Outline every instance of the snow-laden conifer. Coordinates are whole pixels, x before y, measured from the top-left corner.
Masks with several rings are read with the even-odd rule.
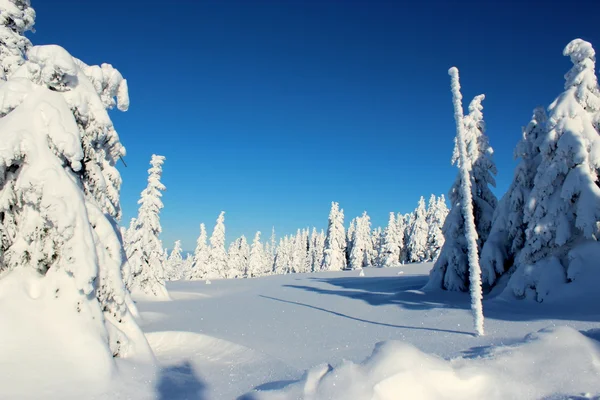
[[[165,268],[165,279],[171,281],[179,280],[183,278],[183,259],[182,255],[181,240],[176,240],[173,247],[166,261]]]
[[[543,108],[539,107],[535,109],[531,120],[527,126],[523,128],[522,137],[515,149],[514,157],[521,160],[515,170],[513,181],[508,190],[499,203],[494,215],[492,226],[489,236],[482,249],[480,260],[482,271],[482,279],[485,286],[490,287],[496,283],[497,278],[503,274],[512,266],[517,255],[522,249],[525,243],[525,234],[527,227],[524,218],[526,205],[533,187],[535,176],[541,160],[540,146],[546,135],[546,127],[547,117]]]
[[[600,204],[599,172],[600,166],[600,90],[595,72],[595,53],[590,43],[576,38],[565,47],[563,54],[570,57],[573,67],[565,76],[565,90],[548,108],[547,134],[540,144],[541,159],[523,218],[527,225],[525,244],[516,261],[517,268],[506,288],[519,297],[530,296],[541,302],[550,291],[553,285],[576,280],[591,264],[588,255],[582,255],[581,249],[597,247],[596,241],[599,236]]]
[[[47,335],[57,326],[72,333],[70,342],[75,346],[83,339],[87,344],[87,356],[94,361],[98,374],[106,377],[116,370],[113,357],[140,356],[151,359],[152,353],[141,331],[134,320],[122,274],[125,258],[120,234],[117,228],[120,176],[114,166],[124,151],[107,112],[107,107],[76,59],[60,46],[36,46],[27,50],[27,61],[21,57],[13,63],[6,60],[17,54],[4,51],[11,37],[1,36],[2,69],[9,74],[7,82],[0,85],[0,178],[0,258],[0,293],[16,287],[36,287],[36,299],[28,298],[34,308],[36,303],[52,316],[39,321],[39,332],[29,332],[28,339],[34,346],[52,342],[53,338]],[[96,161],[89,157],[105,157],[97,173],[106,183],[106,193],[112,193],[114,209],[110,209],[87,190],[91,182],[86,172]],[[12,20],[10,7],[29,7],[29,2],[2,0],[0,4],[0,19],[5,25],[24,23]],[[92,139],[92,134],[104,140],[97,143],[94,152],[87,153],[85,144]],[[80,356],[66,352],[60,355],[66,360]],[[95,129],[88,129],[87,118],[95,120]],[[45,320],[53,323],[53,329],[44,329]],[[3,340],[9,340],[10,330],[5,332]],[[31,21],[25,24],[33,25],[33,10],[30,11]],[[11,297],[6,305],[19,299]]]
[[[419,201],[418,206],[413,214],[414,216],[409,232],[407,246],[407,251],[408,259],[407,261],[415,263],[426,261],[428,229],[427,215],[424,197],[421,196]]]
[[[26,31],[32,30],[35,20],[35,12],[30,4],[30,0],[4,0],[0,2],[0,79],[6,81],[15,70],[25,63],[25,56],[31,47],[31,42],[24,35]]]
[[[444,195],[436,199],[433,194],[429,202],[427,219],[428,225],[428,231],[427,244],[426,259],[430,261],[435,261],[438,257],[444,242],[443,232],[442,228],[449,211],[446,204]]]
[[[345,252],[346,242],[346,238],[344,226],[344,211],[339,209],[339,204],[335,202],[332,202],[331,212],[330,210],[325,246],[323,262],[323,270],[334,271],[340,271],[346,267],[346,257]]]
[[[484,335],[484,320],[482,302],[481,270],[479,265],[478,244],[478,233],[474,214],[477,192],[473,192],[473,183],[477,184],[474,171],[477,158],[473,158],[478,152],[467,146],[476,147],[476,134],[472,131],[482,129],[477,125],[472,125],[464,120],[458,70],[454,67],[449,70],[451,82],[457,134],[454,160],[458,163],[459,175],[451,193],[452,205],[451,220],[447,222],[444,231],[446,241],[441,254],[431,273],[429,287],[437,287],[442,282],[457,285],[461,290],[465,280],[462,278],[449,281],[443,277],[443,273],[454,272],[449,276],[456,277],[456,271],[468,271],[468,277],[471,299],[471,309],[473,314],[474,328],[478,335]],[[477,114],[483,96],[476,96],[474,107],[470,107],[470,113]],[[458,235],[464,236],[464,243]],[[475,120],[480,119],[475,115]]]
[[[395,213],[390,211],[388,223],[383,235],[383,239],[381,259],[381,267],[395,267],[399,265],[401,248],[399,245],[399,230],[397,226]]]
[[[372,245],[371,239],[370,218],[365,211],[361,217],[356,218],[355,223],[355,228],[353,233],[352,242],[353,244],[348,267],[351,269],[359,269],[371,266],[369,256],[369,252]]]
[[[248,277],[255,277],[262,276],[264,272],[264,261],[265,263],[263,245],[260,240],[261,233],[259,230],[255,235],[254,239],[252,243],[250,252],[248,270]]]
[[[199,236],[197,240],[196,247],[194,252],[192,264],[191,269],[191,279],[196,280],[201,280],[205,279],[208,273],[208,269],[209,249],[207,242],[207,233],[206,228],[204,223],[200,223],[200,232]]]
[[[160,210],[164,207],[161,199],[165,186],[161,183],[162,169],[165,160],[165,156],[152,155],[150,163],[151,167],[148,171],[148,186],[142,191],[139,203],[138,217],[132,220],[127,234],[128,242],[126,250],[129,266],[131,270],[131,291],[137,291],[163,299],[169,298],[165,285],[165,276],[164,267],[167,260],[164,256],[162,243],[159,237],[162,230],[160,222]]]
[[[470,185],[473,198],[470,202],[474,213],[473,217],[475,222],[477,251],[478,255],[483,243],[489,235],[492,220],[497,201],[490,188],[495,185],[494,177],[496,169],[492,159],[493,152],[485,135],[485,125],[483,119],[481,102],[485,96],[479,95],[472,100],[469,106],[469,114],[463,117],[463,126],[465,146],[465,154],[467,173],[471,180]],[[437,261],[430,275],[429,288],[440,288],[456,291],[465,291],[470,287],[469,270],[470,262],[467,258],[469,243],[463,208],[467,202],[462,197],[463,176],[458,139],[456,139],[452,162],[459,167],[459,172],[449,194],[451,209],[443,228],[445,241]]]
[[[207,275],[208,279],[223,278],[227,278],[227,255],[225,247],[225,236],[224,211],[222,211],[219,216],[210,239],[210,243],[208,265],[208,273]]]

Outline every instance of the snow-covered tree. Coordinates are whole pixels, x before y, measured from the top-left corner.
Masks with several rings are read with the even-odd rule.
[[[353,245],[354,232],[356,227],[356,219],[358,218],[354,218],[349,222],[349,227],[346,233],[346,247],[345,251],[346,261],[346,265],[350,264],[349,263]]]
[[[289,269],[291,262],[291,253],[289,237],[285,236],[284,238],[281,238],[277,249],[274,264],[274,274],[285,274],[290,272]]]
[[[255,277],[262,276],[264,272],[265,257],[264,252],[263,246],[260,240],[261,233],[259,230],[255,235],[251,248],[250,253],[247,277]]]
[[[535,176],[541,160],[540,145],[546,137],[546,127],[547,117],[543,108],[539,107],[534,110],[532,118],[528,125],[523,129],[522,138],[515,148],[514,157],[521,160],[515,170],[513,181],[508,190],[499,203],[494,215],[490,234],[482,249],[480,260],[482,271],[482,279],[485,286],[490,287],[496,283],[497,278],[503,274],[512,266],[517,255],[522,249],[525,243],[525,234],[527,227],[524,218],[526,205],[533,187]]]
[[[436,261],[444,243],[444,238],[442,228],[449,211],[446,204],[444,195],[436,199],[434,195],[432,195],[429,202],[427,214],[428,233],[427,242],[426,259],[429,261]]]
[[[25,56],[27,52],[32,46],[30,41],[24,35],[25,32],[33,29],[35,18],[35,11],[30,5],[30,0],[3,0],[0,4],[0,79],[6,81],[12,73],[25,63]]]
[[[242,236],[231,243],[228,250],[228,264],[227,269],[229,278],[234,278],[249,277],[249,248],[245,236]]]
[[[381,259],[383,252],[382,248],[383,244],[383,233],[381,227],[377,227],[371,234],[371,246],[369,250],[369,258],[371,266],[379,266],[381,263]]]
[[[151,159],[147,187],[142,191],[139,203],[138,217],[132,220],[127,235],[128,239],[126,250],[129,266],[131,270],[131,291],[137,291],[164,299],[169,298],[165,285],[165,275],[164,268],[166,260],[164,256],[162,243],[159,237],[162,230],[160,222],[160,210],[164,207],[161,199],[165,186],[161,183],[162,167],[165,160],[165,156],[152,155]]]
[[[322,265],[324,248],[325,240],[325,236],[323,232],[318,233],[316,229],[317,228],[313,228],[310,239],[309,253],[310,253],[311,272],[316,272],[320,271]]]
[[[493,152],[485,135],[485,126],[481,112],[484,95],[479,95],[474,98],[469,106],[469,114],[462,118],[465,147],[465,165],[461,164],[461,158],[458,137],[455,141],[455,145],[452,162],[459,167],[459,172],[449,194],[451,209],[443,228],[445,242],[437,261],[431,272],[428,287],[457,291],[465,291],[470,287],[469,268],[471,261],[468,257],[469,237],[467,233],[469,228],[465,223],[465,212],[464,207],[472,208],[476,233],[475,237],[477,246],[476,250],[478,255],[489,234],[497,200],[491,191],[490,187],[495,185],[494,177],[496,170],[492,157]],[[472,180],[469,184],[472,197],[472,201],[463,201],[463,183],[464,176],[468,176]]]
[[[398,261],[400,264],[404,262],[405,258],[404,259],[405,251],[405,235],[407,228],[406,217],[398,212],[396,220],[397,240],[399,259]]]
[[[60,46],[19,47],[20,54],[27,50],[27,61],[9,48],[15,42],[6,29],[21,33],[33,25],[34,10],[27,11],[30,2],[1,0],[0,5],[0,24],[3,33],[0,40],[1,61],[5,82],[0,87],[0,232],[0,293],[18,293],[13,289],[35,287],[37,296],[28,300],[28,307],[34,307],[48,317],[36,322],[39,329],[28,333],[28,340],[34,346],[42,346],[52,342],[56,326],[70,333],[70,343],[86,341],[86,358],[95,360],[94,366],[99,376],[110,376],[116,369],[113,357],[142,357],[152,360],[152,352],[134,318],[121,272],[126,259],[117,225],[119,201],[120,175],[114,166],[124,151],[100,94],[83,71],[78,61]],[[104,157],[96,176],[104,178],[107,193],[112,193],[113,210],[86,189],[92,183],[86,170],[96,164],[96,157]],[[20,310],[23,305],[15,298],[4,296],[5,306]],[[92,152],[86,152],[85,143],[93,137],[100,138]],[[65,352],[61,356],[76,363],[81,359],[80,354]],[[12,332],[22,334],[18,326],[12,326]],[[124,100],[118,104],[120,109],[127,110]],[[89,128],[88,119],[94,121],[95,129]],[[15,348],[15,356],[24,349]],[[45,329],[45,324],[51,324],[53,329]]]
[[[332,206],[330,211],[325,246],[322,270],[339,271],[346,267],[346,258],[345,254],[346,240],[344,225],[344,211],[339,209],[339,204],[335,202],[332,202]]]
[[[166,262],[165,267],[165,278],[170,281],[180,280],[183,276],[183,259],[182,255],[181,240],[176,240],[174,246]]]
[[[547,133],[540,142],[541,159],[525,209],[523,220],[527,225],[525,244],[516,261],[516,270],[512,275],[507,289],[519,297],[532,297],[539,301],[543,300],[555,284],[576,281],[592,264],[589,249],[595,249],[593,254],[600,254],[597,241],[599,236],[600,206],[599,170],[600,166],[600,90],[595,72],[595,53],[590,43],[576,38],[565,47],[563,54],[570,57],[573,67],[565,76],[565,91],[548,107]]]
[[[426,260],[428,228],[427,216],[424,197],[421,195],[418,206],[413,214],[414,218],[409,232],[407,246],[407,253],[408,257],[407,261],[415,263],[416,262],[422,262]]]
[[[495,198],[487,197],[487,184],[493,182],[491,174],[496,172],[491,159],[491,149],[485,140],[479,140],[478,134],[483,135],[483,121],[480,113],[482,96],[476,96],[469,108],[469,119],[463,116],[458,70],[454,67],[449,70],[450,75],[457,134],[455,142],[455,153],[453,159],[459,167],[459,176],[451,193],[452,209],[444,228],[445,243],[440,256],[431,272],[428,287],[435,288],[443,285],[447,288],[457,288],[461,290],[466,286],[470,287],[471,307],[475,329],[478,335],[484,335],[484,321],[482,299],[481,269],[479,263],[478,229],[476,218],[478,205],[481,209],[479,216],[485,219],[489,216],[483,214],[490,211],[483,206],[491,206],[490,201]],[[464,278],[459,274],[464,271],[468,272],[468,278]],[[486,188],[477,188],[484,183]],[[476,166],[482,156],[484,160]],[[478,150],[473,150],[478,146],[483,146]]]
[[[207,234],[205,224],[201,222],[200,227],[200,232],[199,236],[197,240],[196,247],[194,252],[192,264],[191,269],[191,280],[202,280],[206,278],[208,273],[208,269],[209,249],[207,242]]]
[[[401,255],[401,263],[410,262],[409,255],[409,248],[408,246],[411,239],[410,238],[411,234],[411,230],[414,224],[415,216],[414,212],[408,213],[403,216],[404,226],[404,232],[403,239],[402,243],[403,243]]]
[[[207,279],[213,279],[221,277],[224,278],[227,276],[227,255],[225,247],[225,236],[224,211],[222,211],[219,216],[210,239],[210,243],[208,265]]]
[[[348,267],[351,269],[359,269],[371,266],[368,253],[370,248],[372,245],[370,234],[371,234],[370,223],[370,218],[365,211],[361,217],[356,218],[355,227],[353,234],[352,242],[353,244]]]
[[[398,245],[400,241],[399,238],[399,230],[397,226],[395,214],[394,212],[390,212],[388,223],[383,235],[381,256],[380,261],[380,266],[385,267],[395,267],[399,265],[401,247]],[[402,219],[400,215],[398,219]]]

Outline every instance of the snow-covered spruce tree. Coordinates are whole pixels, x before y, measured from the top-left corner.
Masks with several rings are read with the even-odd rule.
[[[195,280],[202,280],[206,278],[208,272],[208,268],[209,248],[207,242],[207,234],[205,224],[201,222],[200,227],[200,232],[199,236],[197,240],[196,246],[193,257],[190,279]]]
[[[399,265],[401,247],[398,246],[399,240],[395,214],[394,212],[390,212],[388,223],[383,236],[382,252],[380,262],[380,267],[395,267]]]
[[[408,213],[403,216],[404,226],[404,234],[402,244],[401,263],[410,262],[409,255],[409,247],[408,247],[410,240],[411,234],[411,230],[415,219],[415,215],[413,211],[412,213]]]
[[[127,234],[128,240],[126,251],[129,267],[131,271],[131,284],[130,291],[138,292],[164,299],[169,298],[165,285],[165,277],[164,268],[166,260],[164,256],[162,243],[159,237],[162,230],[160,222],[160,210],[164,207],[161,199],[165,186],[161,183],[162,167],[165,160],[165,156],[152,155],[150,163],[151,167],[148,171],[148,186],[142,191],[139,203],[138,217],[132,220]]]
[[[263,275],[264,271],[264,265],[265,259],[263,246],[260,240],[261,232],[260,231],[256,232],[251,248],[249,259],[248,272],[247,277],[258,277]]]
[[[517,145],[514,154],[515,158],[521,160],[515,170],[513,181],[508,190],[499,203],[494,214],[492,225],[489,236],[482,249],[480,260],[483,285],[488,288],[494,286],[498,278],[506,272],[512,266],[517,255],[522,249],[525,243],[525,234],[527,226],[524,220],[524,215],[527,201],[534,184],[534,179],[541,160],[540,145],[546,137],[546,129],[547,117],[544,109],[540,107],[534,110],[532,118],[528,125],[523,129],[522,138]]]
[[[476,96],[470,107],[470,116],[479,123],[468,122],[463,115],[458,69],[454,67],[448,71],[451,78],[451,85],[457,133],[455,143],[455,155],[453,159],[459,167],[458,188],[456,183],[451,192],[452,206],[451,212],[444,227],[445,243],[439,258],[430,274],[430,280],[425,288],[438,288],[442,287],[463,289],[461,285],[467,286],[459,271],[468,271],[468,286],[470,290],[472,311],[475,331],[479,335],[484,335],[484,321],[482,299],[481,269],[479,263],[479,254],[478,235],[476,220],[476,208],[478,204],[478,195],[485,191],[477,188],[478,181],[476,177],[477,172],[482,175],[482,171],[476,171],[475,165],[479,160],[472,155],[480,153],[470,149],[468,145],[475,147],[477,131],[483,134],[482,120],[478,115],[481,108],[480,103],[484,96]],[[491,167],[487,160],[483,164],[488,166],[487,172],[490,177]],[[487,146],[487,141],[477,141],[478,144],[484,142]]]
[[[600,90],[595,72],[595,53],[590,43],[576,38],[565,47],[563,54],[570,57],[573,67],[565,76],[565,90],[548,108],[547,133],[540,144],[541,158],[524,214],[524,220],[527,225],[525,244],[516,261],[516,270],[512,275],[506,290],[518,297],[528,297],[542,302],[557,284],[584,279],[589,269],[596,266],[591,258],[600,255],[600,246],[597,241],[599,236],[600,204],[599,172],[600,166]]]
[[[25,56],[27,52],[31,47],[31,42],[24,36],[24,32],[32,30],[35,20],[35,11],[30,5],[30,0],[2,0],[0,6],[0,79],[6,82],[12,73],[25,63]]]
[[[414,263],[422,262],[426,260],[427,242],[428,229],[427,220],[427,215],[424,197],[421,196],[414,214],[414,219],[412,220],[412,224],[410,228],[409,239],[407,243],[407,249],[408,261]]]
[[[182,270],[183,264],[183,258],[181,254],[182,250],[181,245],[181,240],[176,240],[170,254],[166,261],[165,272],[165,276],[166,280],[172,281],[179,280],[183,278]]]
[[[400,264],[404,262],[405,244],[406,221],[405,216],[398,212],[396,220],[397,240],[397,245],[399,249],[398,252],[399,257],[398,262]]]
[[[318,233],[316,228],[313,227],[310,239],[309,248],[310,272],[319,272],[321,268],[323,256],[324,246],[324,234],[321,230],[321,233]]]
[[[353,233],[352,242],[353,244],[348,267],[351,269],[359,269],[371,266],[370,264],[369,255],[370,247],[372,246],[371,239],[370,218],[365,211],[361,217],[356,218],[355,229]]]
[[[346,261],[346,265],[349,265],[349,262],[352,250],[353,244],[354,232],[356,228],[357,219],[359,217],[355,217],[350,221],[348,230],[346,232],[346,246],[345,251]]]
[[[288,273],[289,261],[290,258],[289,253],[289,241],[288,236],[283,237],[285,238],[281,238],[279,244],[277,248],[276,253],[274,264],[274,274],[284,274]]]
[[[489,235],[494,212],[498,201],[491,191],[490,187],[495,185],[494,177],[496,169],[492,159],[493,152],[485,135],[485,127],[481,111],[484,95],[478,95],[471,101],[469,108],[469,115],[463,117],[463,128],[466,151],[465,158],[467,173],[471,180],[470,184],[472,196],[471,207],[473,209],[476,232],[477,254],[481,249],[482,245]],[[467,233],[469,228],[465,225],[464,208],[467,202],[462,201],[463,176],[458,139],[456,139],[452,162],[459,167],[459,172],[449,194],[451,209],[443,228],[445,242],[437,261],[430,275],[429,288],[441,288],[454,291],[465,291],[470,287],[469,270],[470,262],[467,258],[469,242]]]
[[[152,353],[128,306],[128,297],[121,271],[126,261],[116,221],[119,214],[108,209],[85,189],[90,183],[85,171],[96,162],[96,157],[102,157],[111,168],[101,169],[99,173],[116,196],[113,200],[118,207],[120,178],[114,166],[124,152],[100,94],[71,55],[60,46],[37,46],[27,50],[27,60],[21,58],[9,63],[16,68],[3,66],[5,72],[10,72],[6,83],[0,84],[0,144],[0,259],[2,307],[21,310],[27,304],[31,307],[28,318],[41,312],[45,316],[37,321],[36,332],[29,332],[28,340],[32,346],[46,348],[48,357],[70,365],[80,363],[82,353],[95,367],[95,377],[108,380],[116,371],[113,357],[141,357],[152,360]],[[0,4],[0,20],[3,27],[22,22],[10,18],[15,6],[29,6],[29,2],[14,2],[3,0]],[[5,330],[0,335],[2,342],[11,343],[21,331],[22,316],[15,316],[15,320],[6,322],[15,329]],[[2,351],[2,359],[23,359],[18,355],[24,350],[16,347]],[[30,373],[42,376],[47,365],[42,362],[26,366]],[[84,144],[92,137],[100,138],[89,160]],[[45,329],[46,322],[71,332],[67,341],[53,329]],[[1,34],[0,53],[15,55],[6,47],[11,39]],[[122,99],[118,108],[126,110],[128,104]],[[29,27],[33,24],[33,9],[30,15]],[[27,288],[35,288],[35,299]],[[87,121],[94,121],[93,130]]]
[[[339,204],[335,202],[332,202],[331,212],[330,210],[325,246],[322,270],[335,271],[339,271],[345,269],[346,265],[346,257],[345,252],[346,242],[346,238],[344,230],[344,211],[339,209]]]
[[[380,266],[381,262],[381,258],[383,253],[382,249],[383,243],[383,233],[381,227],[378,227],[372,231],[371,236],[371,244],[370,253],[369,257],[371,266]]]
[[[227,278],[227,255],[225,247],[225,236],[224,211],[222,211],[219,216],[210,239],[210,244],[208,264],[208,270],[207,277],[208,279],[223,278]]]
[[[427,244],[426,259],[429,261],[436,261],[444,244],[444,238],[442,228],[449,211],[446,204],[444,195],[436,199],[434,195],[432,195],[428,207],[428,231]]]

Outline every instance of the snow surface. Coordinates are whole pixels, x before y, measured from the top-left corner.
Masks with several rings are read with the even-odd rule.
[[[575,312],[570,304],[550,305],[521,301],[490,300],[484,303],[487,325],[486,337],[476,337],[472,334],[469,296],[463,293],[444,292],[424,293],[419,290],[426,282],[431,267],[430,263],[395,268],[365,269],[365,277],[359,277],[355,271],[288,275],[238,280],[213,280],[211,286],[199,281],[170,282],[168,286],[173,302],[138,302],[143,321],[142,326],[162,367],[156,385],[158,398],[233,399],[246,393],[248,398],[280,398],[389,399],[383,393],[374,398],[368,388],[375,384],[411,398],[560,398],[564,395],[600,394],[600,345],[577,331],[599,339],[600,309],[578,307]],[[298,387],[304,388],[306,382],[295,384],[281,392],[272,392],[302,378],[307,369],[316,377],[310,383],[320,390],[315,397],[299,396]],[[335,370],[319,382],[320,371],[310,370],[329,362]],[[366,364],[360,365],[371,354],[377,342],[396,340],[378,347],[376,353]],[[344,379],[349,379],[361,387],[350,393]],[[412,390],[400,384],[406,380],[416,383]],[[453,389],[439,396],[441,384]],[[334,382],[344,391],[331,392]],[[589,299],[588,304],[598,304],[599,297]],[[572,328],[553,328],[564,324]],[[473,388],[465,380],[474,382]]]
[[[534,399],[589,398],[600,395],[600,325],[600,292],[584,300],[587,307],[573,307],[573,301],[583,304],[581,298],[562,297],[562,301],[553,303],[497,298],[485,300],[486,337],[473,336],[468,294],[453,292],[423,292],[419,290],[427,281],[431,263],[393,268],[364,268],[364,278],[355,271],[279,275],[250,279],[214,279],[209,286],[203,281],[180,281],[167,283],[172,301],[137,301],[141,317],[140,324],[158,360],[158,368],[122,359],[115,360],[120,373],[107,383],[108,377],[93,377],[94,360],[83,360],[77,365],[66,365],[60,358],[60,342],[54,347],[35,342],[26,344],[29,337],[14,337],[0,345],[0,351],[28,348],[28,352],[15,352],[0,365],[2,393],[12,399],[48,398],[75,399],[237,399],[373,399],[382,400],[402,398],[421,399]],[[15,360],[36,356],[54,358],[53,370],[22,372]],[[0,316],[13,315],[11,321],[0,321],[5,326],[16,318],[4,305],[0,295]],[[29,311],[25,300],[19,312],[25,319]],[[19,376],[28,378],[20,383],[14,380]],[[36,296],[29,288],[25,296]],[[41,380],[53,383],[42,387]]]

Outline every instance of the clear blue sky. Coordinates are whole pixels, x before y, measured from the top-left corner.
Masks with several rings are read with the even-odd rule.
[[[325,228],[331,200],[339,201],[348,219],[367,209],[375,225],[385,225],[389,211],[407,212],[413,209],[421,195],[447,193],[457,171],[450,164],[454,125],[447,69],[455,64],[460,70],[465,100],[485,92],[484,113],[499,172],[497,195],[504,193],[513,175],[512,151],[535,105],[548,105],[561,90],[569,64],[561,49],[576,36],[591,41],[600,51],[600,1],[439,1],[196,0],[165,1],[113,0],[31,0],[37,12],[36,33],[31,35],[34,44],[59,44],[86,63],[112,63],[128,79],[132,104],[129,113],[113,113],[115,125],[128,151],[126,168],[121,167],[124,223],[136,214],[138,197],[146,182],[148,162],[152,153],[165,155],[164,178],[163,242],[170,248],[174,239],[182,239],[184,249],[193,250],[199,222],[206,222],[210,232],[219,211],[225,210],[228,241],[242,234],[250,238],[257,229],[269,234],[272,226],[283,235],[307,226]]]

